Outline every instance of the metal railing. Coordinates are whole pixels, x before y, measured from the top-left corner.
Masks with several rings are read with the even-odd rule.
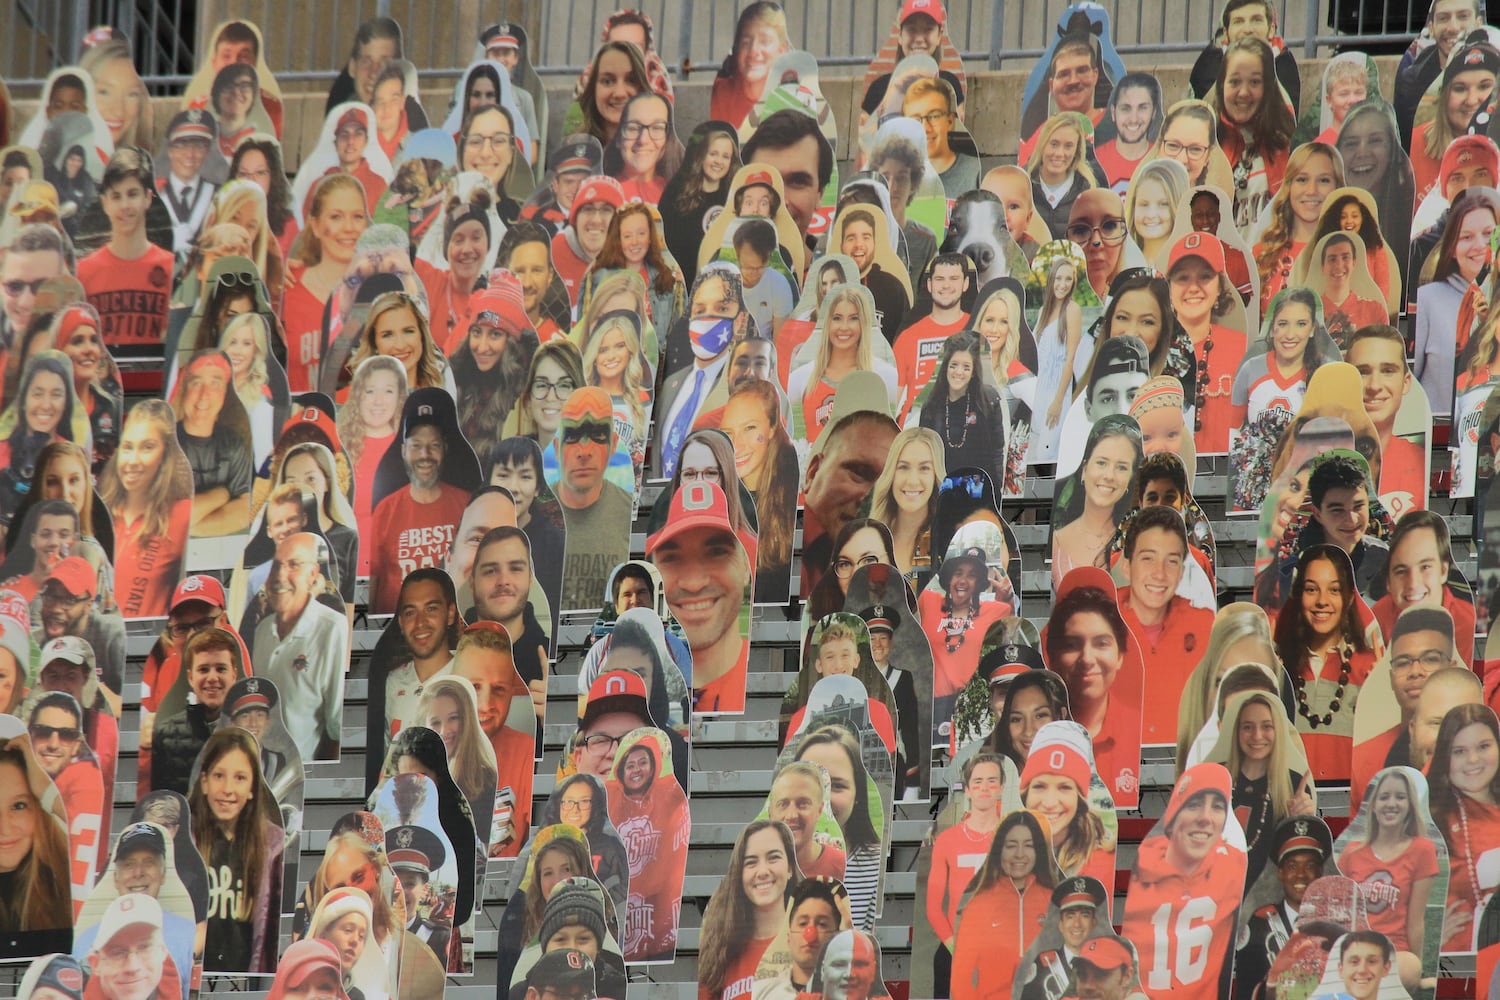
[[[430,0],[106,0],[12,0],[0,14],[4,77],[14,86],[38,85],[53,67],[74,60],[81,36],[92,24],[111,23],[132,38],[142,76],[158,90],[181,85],[201,58],[197,50],[214,23],[233,16],[256,22],[264,33],[267,59],[280,80],[331,80],[344,65],[356,25],[375,15],[391,16],[404,26],[406,55],[425,73],[456,73],[471,60],[479,28],[503,16],[533,26],[533,62],[542,74],[577,74],[593,55],[603,20],[623,0],[486,0],[477,4],[435,4]],[[1055,33],[1061,0],[948,0],[947,32],[964,59],[979,68],[1022,68],[1045,51]],[[1422,27],[1426,5],[1415,0],[1329,0],[1307,3],[1278,0],[1281,36],[1304,58],[1330,46],[1403,44]],[[897,8],[896,0],[788,0],[790,35],[825,66],[856,68],[867,64],[888,38]],[[680,77],[713,72],[731,49],[740,3],[724,0],[634,0],[655,22],[655,46],[670,70]],[[1123,55],[1193,54],[1217,31],[1220,0],[1104,0],[1116,49]]]

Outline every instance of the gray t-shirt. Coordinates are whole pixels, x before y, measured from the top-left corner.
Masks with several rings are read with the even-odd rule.
[[[603,604],[609,575],[613,568],[629,558],[629,540],[633,506],[630,496],[618,486],[606,481],[599,497],[590,507],[578,509],[562,506],[567,532],[567,548],[563,573],[562,610],[599,610]],[[547,558],[548,554],[539,554],[539,558]]]

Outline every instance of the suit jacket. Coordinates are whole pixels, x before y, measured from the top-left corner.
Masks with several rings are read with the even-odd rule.
[[[691,392],[691,381],[697,368],[696,364],[691,364],[667,376],[656,398],[655,417],[656,438],[652,456],[652,473],[654,478],[664,478],[662,462],[667,435],[670,429],[670,417],[672,408],[681,392]],[[725,376],[729,366],[726,358],[713,382],[707,383],[695,412],[701,412],[713,405],[722,406],[727,397]],[[717,394],[718,404],[709,404],[709,400]]]

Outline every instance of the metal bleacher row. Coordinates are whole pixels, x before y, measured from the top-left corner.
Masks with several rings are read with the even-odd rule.
[[[673,964],[632,968],[630,1000],[688,1000],[696,996],[696,950],[704,905],[722,878],[738,831],[759,811],[771,782],[781,699],[797,668],[801,639],[801,606],[795,597],[801,561],[793,560],[793,604],[755,608],[746,710],[742,718],[694,720],[690,789],[693,830],[685,883],[677,960]],[[357,614],[347,681],[342,760],[309,770],[299,878],[304,882],[317,867],[330,825],[343,813],[362,807],[369,655],[388,619]],[[883,953],[882,972],[900,1000],[909,975],[913,921],[924,919],[917,897],[916,856],[949,780],[944,768],[933,767],[931,802],[895,804],[883,910],[875,931]],[[1211,519],[1217,543],[1220,603],[1248,598],[1253,574],[1255,518],[1225,515],[1226,459],[1199,459],[1194,495]],[[559,756],[576,723],[576,676],[592,623],[592,615],[564,615],[548,692],[543,761],[538,765],[534,794],[538,806],[552,790]],[[1052,607],[1047,563],[1048,520],[1054,484],[1050,478],[1030,478],[1022,497],[1004,500],[1002,514],[1012,526],[1022,553],[1021,612],[1040,628]],[[481,910],[475,917],[475,976],[449,978],[449,1000],[487,1000],[495,994],[497,927],[511,888],[512,861],[490,861]],[[1145,749],[1140,809],[1121,812],[1115,913],[1120,912],[1138,844],[1163,810],[1175,775],[1169,747]],[[131,622],[113,829],[120,829],[134,803],[140,678],[144,659],[160,628],[160,622]],[[1477,560],[1469,502],[1433,496],[1430,506],[1448,518],[1456,566],[1473,583]],[[1475,996],[1473,958],[1443,959],[1438,998]],[[643,491],[630,545],[633,558],[643,554],[648,517],[663,488],[648,485]],[[1343,829],[1347,789],[1320,790],[1320,804],[1336,834]],[[263,994],[270,982],[208,977],[203,990]],[[157,371],[127,371],[128,387],[136,394],[151,394]],[[1435,482],[1447,466],[1447,452],[1434,452]],[[1181,692],[1151,690],[1149,671],[1147,697],[1178,698]]]

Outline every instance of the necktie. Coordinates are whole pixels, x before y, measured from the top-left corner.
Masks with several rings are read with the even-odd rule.
[[[675,466],[683,441],[686,437],[696,413],[706,373],[702,368],[695,370],[694,384],[686,403],[679,412],[669,429],[664,448],[663,465],[665,475],[672,476],[675,470]]]

